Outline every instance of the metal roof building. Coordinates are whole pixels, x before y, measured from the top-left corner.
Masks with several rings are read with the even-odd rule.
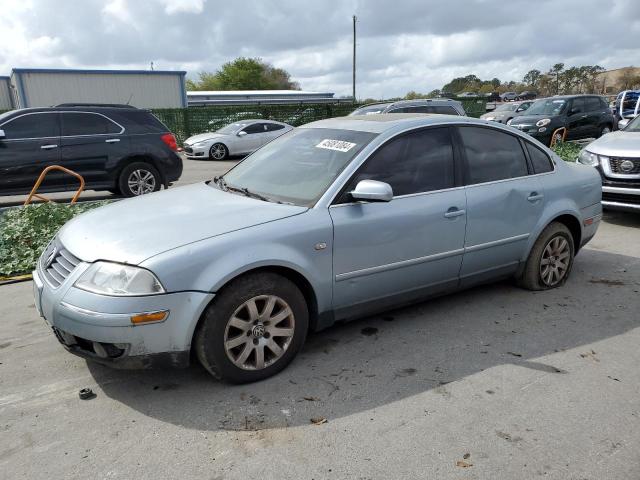
[[[245,104],[283,104],[320,103],[352,102],[352,99],[334,99],[334,93],[326,92],[315,92],[292,90],[252,90],[242,91],[190,91],[186,92],[189,106],[221,105],[230,104],[236,105]]]
[[[10,81],[10,76],[0,76],[0,111],[5,110],[9,110],[14,108],[13,97],[11,92]]]
[[[62,103],[101,103],[128,104],[141,108],[181,108],[187,106],[185,83],[185,71],[118,70],[38,69],[14,68],[10,77],[14,106],[22,108],[33,107],[46,107]]]

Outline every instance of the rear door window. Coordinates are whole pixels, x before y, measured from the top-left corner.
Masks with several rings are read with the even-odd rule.
[[[121,132],[123,128],[118,125],[104,116],[92,113],[76,112],[64,112],[61,114],[62,120],[62,136],[69,136],[99,135],[112,134],[117,134]]]
[[[272,131],[277,131],[285,128],[284,125],[277,124],[273,124],[269,123],[270,124],[266,124],[267,131],[271,132]]]
[[[470,185],[524,176],[528,175],[526,160],[519,140],[515,136],[489,128],[471,127],[458,127],[467,161],[466,183]]]
[[[0,128],[4,130],[6,139],[31,139],[57,137],[60,135],[59,122],[59,116],[57,112],[43,112],[23,115],[9,121],[0,126]]]
[[[586,106],[586,111],[590,112],[594,112],[599,111],[602,109],[599,99],[596,97],[588,97],[585,102]]]
[[[453,107],[449,106],[433,106],[429,107],[432,110],[429,113],[443,114],[454,115],[459,115],[459,114]]]

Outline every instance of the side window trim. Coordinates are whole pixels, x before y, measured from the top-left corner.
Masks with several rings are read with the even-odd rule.
[[[458,153],[458,146],[455,141],[454,132],[455,126],[440,124],[436,125],[424,126],[404,131],[387,140],[379,146],[364,159],[358,167],[344,183],[338,192],[333,198],[329,204],[331,206],[354,204],[359,202],[342,202],[340,201],[346,193],[353,179],[357,176],[370,160],[375,155],[383,148],[392,142],[404,136],[423,131],[433,129],[447,129],[452,143],[452,149],[454,165],[454,186],[444,189],[420,192],[404,195],[394,195],[394,199],[424,195],[457,189],[463,187],[463,180],[461,176],[462,170]]]
[[[60,114],[59,121],[60,138],[71,138],[92,136],[96,136],[100,135],[103,136],[122,135],[125,131],[125,127],[109,117],[103,114],[98,112],[78,111],[60,111],[59,114]],[[63,114],[85,114],[96,115],[101,116],[121,129],[120,132],[114,133],[98,133],[90,134],[68,135],[62,135],[63,123]]]
[[[0,125],[0,129],[5,126],[18,119],[26,116],[47,114],[46,115],[57,115],[57,126],[58,134],[53,136],[41,137],[29,137],[10,139],[12,138],[7,139],[5,138],[1,140],[4,142],[20,141],[29,140],[35,140],[53,138],[60,138],[61,130],[61,122],[60,117],[58,111],[45,111],[41,112],[30,112],[21,114],[11,118],[6,121]]]

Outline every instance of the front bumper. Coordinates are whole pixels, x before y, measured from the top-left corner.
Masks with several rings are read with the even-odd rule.
[[[96,294],[72,287],[75,281],[89,265],[81,262],[60,287],[54,288],[45,281],[39,271],[33,271],[34,297],[36,308],[62,345],[73,354],[118,368],[144,368],[158,364],[180,366],[188,364],[192,336],[200,316],[214,295],[202,292],[183,292],[149,296],[129,297],[113,297]],[[133,326],[129,318],[134,314],[168,309],[169,315],[161,322]]]
[[[209,146],[202,146],[198,147],[186,145],[182,148],[187,159],[199,159],[208,157],[209,151]]]
[[[640,212],[640,182],[638,182],[638,186],[636,188],[628,187],[616,187],[605,185],[602,188],[603,192],[602,199],[602,203],[603,207],[610,209],[629,211]]]

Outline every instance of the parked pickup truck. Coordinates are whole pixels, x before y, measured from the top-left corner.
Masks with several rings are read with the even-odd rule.
[[[603,182],[602,205],[606,208],[640,212],[640,115],[631,120],[626,127],[622,130],[607,134],[586,146],[581,152],[578,159],[579,163],[596,167],[600,173]]]

